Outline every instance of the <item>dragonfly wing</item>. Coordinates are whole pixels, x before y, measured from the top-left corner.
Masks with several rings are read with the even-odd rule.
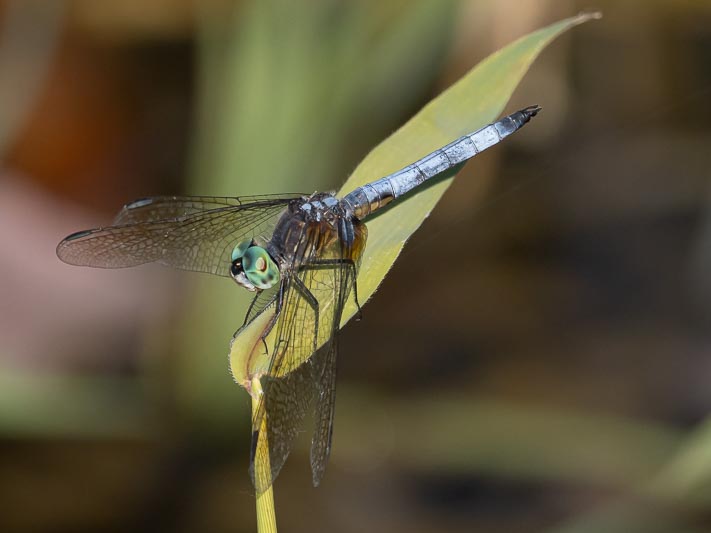
[[[321,348],[312,358],[312,371],[315,375],[316,392],[315,397],[314,431],[312,439],[310,458],[313,482],[314,486],[318,486],[324,474],[330,456],[335,408],[336,380],[338,341],[336,334],[331,343]]]
[[[330,453],[335,404],[337,341],[336,337],[316,351],[309,360],[285,376],[278,378],[263,376],[261,380],[263,394],[253,421],[250,473],[257,493],[261,493],[270,487],[280,472],[302,427],[307,413],[315,410],[314,431],[311,450],[311,463],[314,486],[318,486],[325,471]],[[266,436],[264,431],[266,420]]]
[[[256,416],[256,430],[253,429],[250,463],[250,474],[258,494],[269,488],[280,472],[303,425],[304,419],[313,404],[315,390],[308,362],[283,378],[271,378],[265,375],[261,380],[263,395],[257,411],[261,410],[261,416]],[[267,422],[265,432],[263,422]]]
[[[356,267],[359,261],[359,257],[354,257],[352,251],[341,249],[341,258],[356,261],[351,263],[343,262],[332,271],[334,307],[334,317],[331,327],[331,340],[312,359],[313,382],[317,385],[315,412],[315,424],[311,447],[310,459],[314,486],[319,486],[330,456],[335,408],[338,343],[339,326],[343,309],[355,285],[357,276]]]
[[[183,196],[165,196],[144,198],[136,200],[125,205],[115,218],[113,225],[123,225],[184,217],[197,213],[227,207],[236,207],[258,202],[269,202],[275,200],[300,198],[302,194],[286,195],[270,195],[235,197]]]
[[[316,424],[312,443],[311,460],[314,485],[320,482],[330,453],[335,397],[337,334],[343,307],[353,288],[355,268],[348,251],[339,249],[336,256],[325,257],[318,251],[301,263],[298,269],[290,273],[283,296],[283,302],[276,322],[273,354],[268,371],[261,379],[264,393],[253,418],[253,450],[263,450],[265,446],[259,446],[260,432],[265,416],[269,446],[269,469],[255,465],[253,455],[251,469],[256,489],[261,492],[270,486],[284,463],[305,416],[315,401]],[[307,230],[301,238],[317,240],[318,235],[309,235]]]
[[[335,409],[337,364],[339,326],[343,309],[356,283],[356,267],[359,257],[355,263],[341,263],[333,272],[334,289],[333,293],[335,302],[334,313],[330,342],[325,345],[311,359],[314,376],[313,380],[317,388],[315,396],[315,424],[311,447],[310,459],[314,486],[318,486],[324,474],[330,455],[332,440]],[[346,259],[354,259],[350,251],[342,250],[342,257]]]
[[[250,202],[241,199],[213,199],[208,202],[181,198],[140,200],[128,205],[119,215],[118,219],[127,223],[75,233],[59,243],[57,253],[60,259],[69,264],[105,268],[122,268],[154,262],[181,269],[215,274],[228,277],[232,250],[236,244],[243,240],[255,237],[269,238],[279,216],[293,196],[266,199],[262,197]],[[226,204],[233,202],[243,202],[236,205],[214,206],[218,200],[222,200]],[[213,207],[204,211],[198,207]],[[154,218],[175,215],[168,218]]]

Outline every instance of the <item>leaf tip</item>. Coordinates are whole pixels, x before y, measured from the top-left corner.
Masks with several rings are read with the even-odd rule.
[[[578,14],[574,21],[575,24],[581,24],[586,22],[590,20],[599,20],[603,18],[603,13],[600,11],[583,11]]]

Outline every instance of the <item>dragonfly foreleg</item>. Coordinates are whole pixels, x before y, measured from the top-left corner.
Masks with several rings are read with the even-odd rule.
[[[246,326],[247,323],[251,313],[257,302],[259,298],[260,294],[258,292],[252,300],[245,315],[244,321],[242,327]]]
[[[283,306],[284,296],[286,289],[286,282],[283,280],[279,287],[276,299],[276,306],[274,314],[270,319],[264,331],[259,337],[264,345],[266,354],[269,355],[268,346],[266,342],[266,338],[271,332],[278,320]],[[248,317],[259,296],[258,294],[253,300],[248,310],[248,312],[245,318],[245,324]]]

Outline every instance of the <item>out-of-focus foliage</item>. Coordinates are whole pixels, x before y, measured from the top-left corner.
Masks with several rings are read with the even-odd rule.
[[[21,128],[46,79],[46,75],[51,63],[62,23],[65,1],[59,1],[48,3],[35,0],[29,0],[22,2],[8,2],[0,27],[0,71],[3,75],[0,80],[0,155],[4,155],[10,143],[15,140],[15,136]]]
[[[466,166],[403,252],[357,322],[342,330],[334,451],[321,489],[309,489],[307,444],[295,450],[279,479],[276,494],[280,524],[287,531],[554,531],[560,533],[710,531],[708,447],[711,237],[708,167],[711,27],[709,1],[599,0],[603,20],[574,29],[547,48],[512,96],[509,110],[539,102],[545,109],[525,131]],[[589,2],[570,0],[299,2],[145,0],[49,2],[10,0],[0,3],[0,147],[3,151],[0,206],[0,531],[254,531],[254,498],[247,473],[249,417],[245,393],[230,381],[226,353],[230,336],[243,319],[245,296],[231,281],[149,268],[114,272],[72,268],[57,262],[53,246],[69,232],[108,223],[123,202],[155,194],[244,194],[338,189],[360,160],[423,105],[494,51],[537,29],[591,7]],[[403,163],[430,147],[403,151]]]

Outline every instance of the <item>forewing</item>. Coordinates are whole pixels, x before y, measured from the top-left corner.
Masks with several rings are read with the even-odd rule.
[[[61,241],[57,248],[58,257],[68,264],[106,268],[124,268],[154,262],[181,269],[229,276],[231,253],[235,244],[243,240],[255,237],[269,238],[279,215],[294,197],[288,196],[247,202],[243,199],[212,199],[208,202],[182,198],[175,199],[161,198],[155,201],[141,200],[128,205],[119,215],[120,220],[132,222],[75,233]],[[199,208],[214,206],[217,200],[240,202],[236,205],[225,205],[206,210]],[[182,213],[171,218],[153,218],[172,215]]]
[[[292,199],[302,196],[301,194],[284,194],[280,195],[270,195],[235,197],[183,196],[167,196],[143,198],[131,202],[123,207],[116,217],[113,225],[122,225],[178,218],[205,211],[209,211],[226,207],[236,207],[254,203],[268,203],[275,200]]]

